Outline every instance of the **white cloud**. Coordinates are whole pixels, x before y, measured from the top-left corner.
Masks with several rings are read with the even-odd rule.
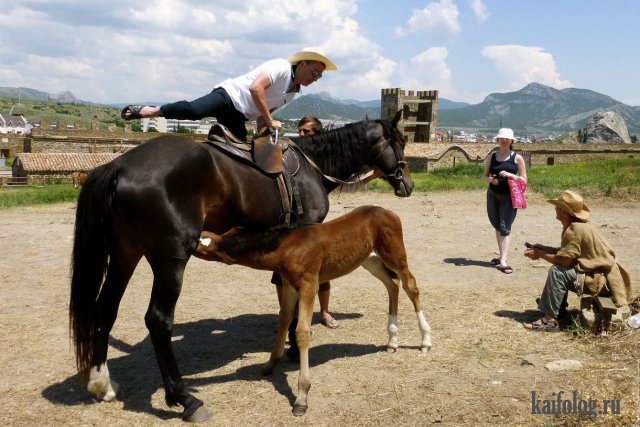
[[[450,97],[452,92],[452,72],[446,62],[448,51],[445,47],[433,47],[411,58],[410,64],[403,71],[403,75],[401,87],[410,90],[438,90],[440,96]]]
[[[457,5],[451,0],[441,0],[437,2],[432,2],[422,9],[414,9],[411,16],[407,22],[405,27],[398,28],[395,32],[399,35],[404,35],[408,33],[427,33],[437,40],[451,38],[460,31],[460,24],[458,18],[459,13]]]
[[[515,45],[494,45],[483,48],[481,54],[486,57],[494,61],[497,71],[506,77],[509,83],[509,90],[514,90],[519,89],[532,82],[541,83],[559,89],[574,86],[567,80],[562,79],[558,70],[554,59],[551,53],[545,52],[543,48]]]
[[[481,23],[485,21],[489,18],[490,14],[486,6],[482,0],[471,0],[471,8],[473,9],[477,22]]]

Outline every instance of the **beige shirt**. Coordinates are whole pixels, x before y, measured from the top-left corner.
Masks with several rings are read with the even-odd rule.
[[[576,271],[584,273],[600,273],[605,276],[611,291],[611,296],[616,306],[621,307],[628,304],[631,299],[631,282],[627,271],[617,263],[613,248],[595,228],[591,223],[574,222],[563,231],[561,243],[557,255],[577,260]],[[597,295],[602,287],[604,281],[594,280],[592,276],[589,284],[585,278],[585,286],[590,294]]]
[[[577,269],[580,272],[608,272],[615,263],[615,254],[612,247],[596,229],[591,223],[574,222],[563,232],[562,236],[561,245],[557,254],[558,255],[578,260]]]

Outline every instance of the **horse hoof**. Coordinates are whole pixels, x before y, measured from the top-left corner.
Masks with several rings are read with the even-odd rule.
[[[394,353],[398,350],[397,349],[396,347],[387,347],[386,352],[392,354],[390,353]]]
[[[272,363],[268,362],[269,363],[264,364],[262,368],[261,369],[261,374],[264,376],[272,375],[274,366]]]
[[[189,416],[182,419],[185,421],[195,423],[201,423],[206,421],[211,418],[213,414],[207,407],[203,405],[197,409]]]
[[[425,354],[429,351],[431,350],[431,346],[426,346],[421,348],[421,353]]]
[[[306,412],[307,407],[305,406],[294,406],[292,412],[293,415],[296,416],[301,416],[305,414]]]

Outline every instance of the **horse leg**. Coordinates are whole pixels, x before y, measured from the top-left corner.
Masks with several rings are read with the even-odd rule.
[[[145,322],[149,332],[159,366],[165,389],[165,399],[168,406],[180,405],[184,407],[182,416],[183,420],[191,422],[203,422],[210,418],[212,414],[201,401],[188,392],[178,368],[171,341],[175,308],[181,289],[184,271],[188,260],[175,258],[165,258],[155,261],[150,261],[154,276],[151,300],[145,316]]]
[[[300,369],[298,381],[298,395],[295,401],[292,412],[294,416],[301,416],[305,414],[308,406],[307,398],[311,384],[310,380],[309,361],[310,335],[310,331],[313,311],[314,299],[318,289],[317,276],[315,282],[308,280],[301,280],[298,291],[299,297],[299,304],[298,323],[296,329],[296,338],[300,354]]]
[[[289,325],[292,320],[295,306],[297,299],[297,293],[293,287],[285,280],[283,280],[282,288],[283,292],[283,296],[279,313],[278,332],[270,358],[268,362],[264,364],[261,371],[263,375],[268,375],[272,374],[274,368],[283,357],[285,344]]]
[[[120,252],[111,258],[107,271],[106,277],[97,301],[97,319],[93,342],[93,356],[86,389],[99,400],[110,401],[116,397],[118,390],[118,385],[115,381],[111,380],[107,364],[108,341],[110,332],[115,322],[119,305],[127,285],[141,256],[127,257]]]
[[[392,353],[396,351],[398,347],[398,324],[397,320],[398,302],[400,282],[397,277],[392,276],[393,273],[387,269],[379,256],[375,255],[370,255],[364,262],[362,266],[374,276],[382,282],[387,290],[389,298],[388,319],[387,329],[389,337],[387,345],[387,352]]]

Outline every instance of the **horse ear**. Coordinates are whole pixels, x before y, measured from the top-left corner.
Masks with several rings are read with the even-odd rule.
[[[395,115],[393,119],[392,120],[392,127],[397,130],[397,126],[401,118],[402,114],[402,110],[399,110]]]

